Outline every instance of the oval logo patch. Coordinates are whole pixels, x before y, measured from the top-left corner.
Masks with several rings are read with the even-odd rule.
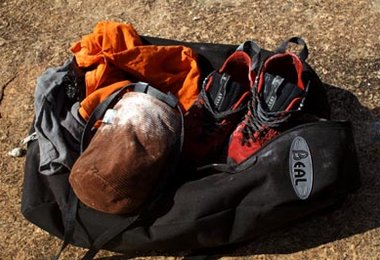
[[[305,139],[299,136],[297,136],[292,142],[290,149],[289,159],[290,177],[293,187],[297,195],[300,199],[305,200],[309,197],[312,190],[313,182],[313,169],[311,153],[307,143]]]

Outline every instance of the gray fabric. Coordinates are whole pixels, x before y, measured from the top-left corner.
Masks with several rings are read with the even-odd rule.
[[[70,170],[73,164],[79,155],[79,148],[81,135],[84,125],[78,114],[79,102],[73,103],[67,96],[65,92],[65,85],[68,79],[68,74],[70,70],[70,65],[73,61],[69,60],[63,66],[55,68],[50,68],[43,73],[37,80],[37,84],[35,92],[35,111],[36,115],[35,126],[35,130],[37,134],[40,151],[40,162],[39,169],[42,174],[49,175],[59,173],[66,170]]]

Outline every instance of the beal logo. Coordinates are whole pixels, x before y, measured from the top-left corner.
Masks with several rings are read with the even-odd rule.
[[[295,192],[300,199],[305,200],[309,197],[312,190],[313,182],[313,169],[311,153],[307,143],[305,139],[299,136],[297,136],[292,142],[290,149],[289,159],[290,177]]]

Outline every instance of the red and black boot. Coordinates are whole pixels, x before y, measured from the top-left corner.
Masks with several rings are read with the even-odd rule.
[[[236,51],[226,60],[220,70],[213,72],[204,80],[201,91],[197,99],[184,117],[185,128],[183,152],[183,159],[195,166],[200,166],[217,162],[223,152],[225,153],[224,147],[228,144],[229,136],[243,118],[247,110],[247,103],[251,96],[251,88],[255,76],[252,70],[252,61],[248,54],[242,51]]]
[[[302,76],[303,70],[303,61],[296,55],[289,52],[275,54],[271,56],[261,65],[253,89],[253,96],[248,105],[248,111],[244,119],[233,132],[231,136],[227,154],[227,162],[233,164],[240,164],[250,157],[265,144],[276,136],[281,132],[289,128],[292,123],[290,119],[293,112],[302,110],[305,97],[309,86],[304,84]]]

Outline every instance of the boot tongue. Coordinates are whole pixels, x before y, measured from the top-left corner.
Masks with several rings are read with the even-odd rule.
[[[209,96],[210,100],[214,107],[217,112],[221,112],[229,110],[235,105],[246,90],[240,83],[232,80],[231,76],[226,73],[221,74],[219,73],[213,73],[212,79],[211,86],[209,86]]]
[[[267,110],[271,112],[279,111],[283,111],[288,108],[289,104],[297,97],[303,97],[304,91],[302,90],[295,84],[288,82],[283,78],[278,75],[275,76],[271,74],[266,73],[264,77],[265,81],[263,90],[262,95],[263,101],[265,102]],[[288,109],[294,109],[293,107]]]

